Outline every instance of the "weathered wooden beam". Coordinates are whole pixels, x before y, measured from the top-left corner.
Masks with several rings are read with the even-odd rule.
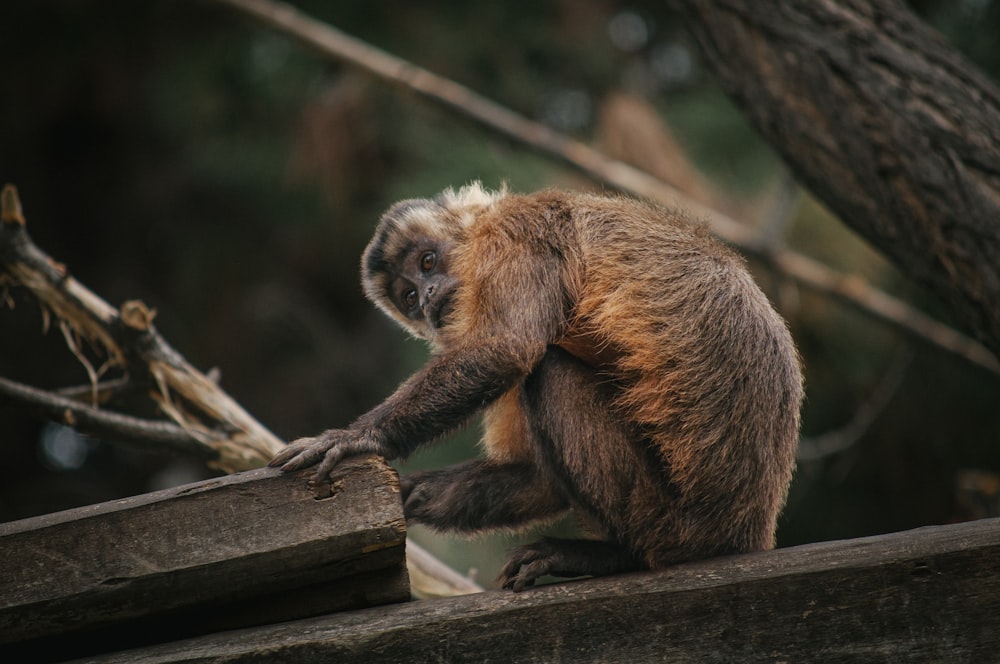
[[[302,664],[317,662],[461,662],[570,661],[574,662],[935,661],[994,661],[1000,649],[1000,520],[995,519],[697,562],[658,573],[644,573],[551,585],[516,594],[499,591],[355,611],[278,625],[219,634],[93,659],[98,664],[139,664],[292,661]]]
[[[284,475],[273,469],[257,470],[154,493],[0,525],[0,661],[33,661],[114,650],[230,628],[276,622],[345,609],[408,600],[409,591],[404,561],[405,529],[396,473],[379,458],[353,458],[338,466],[330,484],[313,489],[307,483],[308,472]]]

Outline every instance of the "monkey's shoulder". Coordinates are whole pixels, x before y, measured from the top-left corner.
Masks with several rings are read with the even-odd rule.
[[[535,241],[564,236],[572,232],[574,221],[574,210],[571,197],[563,191],[547,190],[533,194],[504,196],[483,213],[479,215],[471,229],[473,236],[500,235],[507,239],[515,241]]]

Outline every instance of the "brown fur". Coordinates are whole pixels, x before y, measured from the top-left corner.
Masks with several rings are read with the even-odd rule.
[[[803,384],[798,361],[788,330],[737,257],[682,213],[625,199],[552,191],[523,196],[488,192],[474,186],[427,201],[407,201],[388,211],[364,257],[363,278],[367,293],[379,306],[415,334],[430,340],[438,350],[433,361],[380,406],[343,431],[334,430],[299,443],[274,461],[294,468],[323,459],[322,474],[344,455],[368,450],[403,457],[415,446],[450,429],[484,406],[486,461],[412,476],[403,482],[407,518],[459,531],[517,527],[573,508],[606,544],[587,546],[550,540],[516,551],[501,577],[504,584],[519,590],[543,573],[605,573],[640,567],[661,567],[687,559],[773,547],[777,516],[783,506],[794,465]],[[447,300],[451,311],[441,320],[403,313],[390,291],[415,240],[442,252],[441,272],[458,284]]]

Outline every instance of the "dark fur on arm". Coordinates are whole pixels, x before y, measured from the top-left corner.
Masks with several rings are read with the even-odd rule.
[[[494,401],[523,377],[524,373],[518,363],[483,348],[483,352],[448,353],[438,356],[399,387],[396,392],[378,406],[356,420],[349,428],[377,442],[386,458],[405,458],[419,445],[445,434],[461,425],[475,413]]]
[[[408,521],[422,523],[439,530],[470,533],[488,530],[522,527],[532,522],[553,518],[570,508],[566,498],[557,491],[551,478],[545,477],[535,465],[529,462],[501,463],[485,460],[476,460],[442,469],[413,473],[400,479],[405,515]]]
[[[495,400],[526,374],[522,363],[503,354],[484,349],[480,352],[469,351],[445,353],[436,357],[416,374],[405,382],[384,402],[359,418],[346,429],[331,429],[311,438],[300,439],[275,456],[269,464],[290,471],[320,463],[316,473],[317,481],[326,478],[339,461],[348,456],[369,453],[378,454],[388,459],[405,458],[417,447],[452,430],[462,424],[473,414]]]

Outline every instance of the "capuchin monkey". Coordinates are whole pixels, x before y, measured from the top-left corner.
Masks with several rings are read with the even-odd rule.
[[[524,528],[573,510],[592,540],[546,539],[512,550],[497,584],[520,592],[544,575],[577,576],[663,568],[687,560],[773,548],[777,517],[784,503],[793,471],[803,387],[798,357],[787,327],[750,276],[742,260],[680,211],[627,199],[553,190],[527,195],[488,191],[475,184],[436,197],[398,202],[384,214],[362,258],[362,281],[366,296],[411,333],[432,343],[433,358],[385,401],[347,426],[293,442],[269,463],[288,472],[319,463],[316,478],[323,481],[345,456],[374,453],[389,459],[406,458],[415,448],[452,430],[482,411],[485,458],[401,478],[405,519],[443,531],[466,533]]]

